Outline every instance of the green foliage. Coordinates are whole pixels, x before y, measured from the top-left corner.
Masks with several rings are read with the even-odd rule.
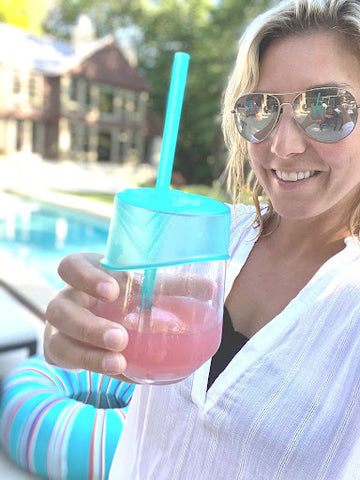
[[[189,184],[178,188],[178,189],[188,193],[191,193],[208,197],[227,203],[231,202],[231,198],[229,194],[228,194],[221,188],[215,184],[212,186],[201,184]]]
[[[43,19],[47,16],[48,0],[1,0],[0,5],[0,21],[14,25],[25,29],[32,33],[38,34],[42,32],[41,26]]]
[[[231,203],[232,201],[231,196],[215,182],[212,186],[201,184],[189,184],[182,187],[177,187],[177,189],[186,192],[205,196],[227,203]],[[114,200],[114,194],[108,193],[80,192],[72,192],[71,195],[75,195],[91,199],[92,200],[109,204],[113,204]],[[246,204],[253,204],[252,191],[248,189],[244,189],[240,199],[241,203]],[[147,185],[148,188],[155,186],[153,185]],[[63,192],[63,194],[67,194],[69,192]]]
[[[184,51],[189,53],[191,58],[180,127],[174,168],[182,173],[188,182],[199,183],[210,183],[222,173],[225,161],[224,148],[220,127],[221,117],[221,99],[225,84],[236,56],[237,42],[245,26],[254,15],[268,6],[271,0],[224,0],[216,2],[208,0],[111,0],[94,2],[93,0],[59,0],[45,23],[46,31],[63,37],[69,36],[71,25],[75,24],[77,16],[81,13],[87,13],[93,21],[99,36],[111,32],[124,33],[131,38],[138,57],[139,69],[152,87],[151,100],[153,109],[162,124],[164,118],[173,57],[175,51]]]

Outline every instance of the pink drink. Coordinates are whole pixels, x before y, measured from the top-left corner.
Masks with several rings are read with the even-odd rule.
[[[184,379],[199,367],[214,354],[219,345],[219,340],[221,333],[221,325],[218,325],[204,332],[196,333],[167,334],[163,333],[140,333],[135,331],[129,330],[129,343],[127,347],[123,352],[128,364],[125,375],[132,379],[145,381],[145,383],[170,383]]]
[[[123,353],[127,361],[127,368],[124,374],[129,378],[142,383],[150,383],[163,384],[176,382],[185,378],[198,368],[215,353],[219,346],[221,337],[222,323],[217,311],[206,303],[188,297],[158,296],[154,295],[152,310],[139,310],[136,306],[139,299],[124,306],[124,302],[117,301],[111,304],[100,304],[96,313],[121,324],[127,328],[129,336],[129,343]]]

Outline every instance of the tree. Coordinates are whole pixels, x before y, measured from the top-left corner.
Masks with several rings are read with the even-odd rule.
[[[41,24],[47,15],[48,9],[48,1],[40,0],[2,0],[0,7],[0,21],[21,27],[32,33],[38,34],[42,32]]]
[[[167,93],[169,85],[173,56],[176,51],[187,51],[191,57],[182,116],[176,153],[175,168],[183,174],[187,181],[207,183],[218,177],[224,167],[224,149],[220,127],[220,113],[222,92],[236,55],[237,42],[245,25],[258,11],[267,7],[271,0],[224,0],[216,2],[209,0],[111,0],[95,2],[91,0],[63,0],[58,2],[44,24],[46,30],[63,38],[69,36],[79,14],[86,13],[92,18],[98,35],[103,35],[110,32],[125,32],[132,37],[134,47],[137,53],[140,70],[153,88],[151,97],[153,109],[160,119],[164,119]]]

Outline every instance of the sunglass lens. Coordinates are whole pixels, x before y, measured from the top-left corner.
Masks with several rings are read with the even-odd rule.
[[[237,129],[242,136],[247,140],[251,142],[258,142],[263,140],[269,135],[276,123],[278,117],[279,105],[277,98],[271,95],[263,94],[251,94],[240,97],[236,102],[233,113]]]
[[[327,143],[333,143],[343,139],[351,133],[355,126],[357,119],[357,105],[354,96],[349,92],[345,90],[333,87],[314,89],[300,93],[295,100],[293,106],[295,118],[298,123],[310,137],[320,142]]]

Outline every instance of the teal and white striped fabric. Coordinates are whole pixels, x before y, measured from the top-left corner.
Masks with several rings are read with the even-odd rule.
[[[3,447],[13,461],[26,470],[47,479],[66,480],[107,480],[113,457],[126,417],[134,386],[97,373],[85,371],[68,371],[47,364],[42,356],[35,356],[24,362],[9,374],[3,385],[0,410],[0,440]]]

